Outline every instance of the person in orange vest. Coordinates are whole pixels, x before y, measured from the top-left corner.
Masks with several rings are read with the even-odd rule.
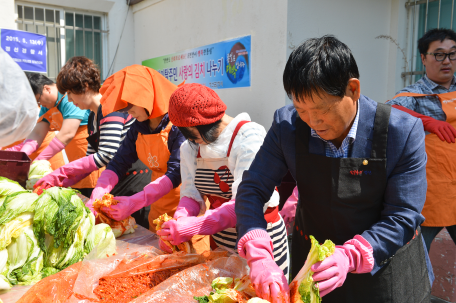
[[[68,93],[68,100],[82,110],[90,109],[90,113],[88,121],[88,147],[86,156],[69,163],[52,172],[35,183],[35,188],[45,189],[55,186],[67,187],[72,186],[92,172],[104,168],[114,156],[130,127],[136,120],[127,113],[114,112],[104,116],[102,112],[100,86],[101,88],[101,76],[97,65],[91,60],[82,56],[71,57],[62,68],[57,77],[57,87],[62,95]],[[150,182],[151,173],[143,163],[138,160],[132,166],[119,180],[119,182],[110,193],[117,196],[131,196],[141,191]],[[148,210],[143,208],[132,214],[138,224],[148,229]],[[111,94],[110,98],[116,98],[116,94]]]
[[[35,160],[48,160],[64,149],[70,162],[85,157],[87,148],[87,123],[89,114],[89,110],[81,110],[68,101],[68,97],[59,93],[56,84],[44,75],[36,73],[29,73],[27,76],[38,104],[41,107],[38,120],[34,128],[25,141],[21,143],[20,150],[29,155],[36,151],[42,144],[44,139],[49,131],[60,131],[49,144],[39,155]],[[99,175],[99,171],[95,171],[73,186],[84,195],[88,189],[94,188]],[[11,150],[18,150],[20,146],[13,146]]]
[[[456,244],[456,146],[455,142],[456,134],[456,78],[454,74],[456,70],[456,33],[448,29],[431,29],[418,40],[418,47],[423,65],[426,71],[425,75],[415,83],[399,91],[394,98],[387,103],[412,115],[421,119],[426,133],[425,139],[427,158],[426,172],[428,185],[426,199],[422,214],[426,218],[422,225],[422,232],[428,251],[435,236],[445,227]]]
[[[171,95],[178,87],[172,83],[158,72],[150,68],[139,65],[132,65],[121,70],[106,79],[100,91],[102,95],[100,102],[104,116],[116,111],[127,112],[136,120],[132,125],[118,150],[101,175],[86,206],[94,212],[93,203],[96,199],[100,199],[106,193],[110,193],[134,162],[141,160],[152,173],[149,183],[137,194],[130,196],[119,196],[114,198],[120,202],[102,210],[110,217],[119,221],[124,219],[143,207],[151,207],[148,215],[149,230],[155,231],[155,226],[152,221],[165,213],[172,216],[179,204],[181,179],[180,168],[180,146],[186,140],[177,127],[172,124],[168,116],[169,99]]]

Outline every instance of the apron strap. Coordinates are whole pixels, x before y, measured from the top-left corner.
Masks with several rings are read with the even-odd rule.
[[[237,125],[232,135],[231,140],[229,144],[228,150],[227,153],[227,158],[228,156],[229,158],[232,146],[232,145],[237,134],[242,126],[251,121],[247,121],[243,120],[245,121],[240,121]],[[200,149],[199,147],[198,150],[197,158],[201,158]]]
[[[371,154],[371,158],[386,158],[387,143],[388,131],[389,119],[391,111],[391,106],[386,104],[378,103],[374,122],[373,137]]]
[[[240,129],[243,125],[249,122],[244,120],[245,121],[240,121],[237,125],[235,129],[231,138],[231,140],[228,148],[227,157],[229,157],[231,151],[232,145],[236,136]]]

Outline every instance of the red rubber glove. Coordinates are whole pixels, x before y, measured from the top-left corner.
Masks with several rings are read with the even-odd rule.
[[[338,287],[342,286],[349,272],[356,273],[367,273],[372,271],[374,265],[373,250],[370,244],[361,235],[356,235],[355,238],[348,241],[342,246],[336,246],[335,253],[324,260],[313,265],[311,269],[314,273],[312,277],[314,281],[318,281],[319,283],[320,296],[322,297],[329,293]]]
[[[273,252],[273,246],[272,241],[269,235],[266,231],[257,229],[249,232],[240,239],[238,245],[238,251],[241,257],[245,257],[250,268],[250,277],[255,289],[257,296],[272,303],[278,303],[289,302],[289,289],[287,280],[283,272],[274,261]]]
[[[98,169],[96,165],[92,154],[91,156],[84,157],[69,163],[55,170],[51,173],[38,180],[34,186],[35,190],[38,186],[43,190],[56,186],[63,187],[69,187],[75,184],[86,177],[92,172]]]
[[[413,116],[421,119],[424,127],[424,130],[437,135],[441,141],[445,141],[449,143],[455,143],[456,133],[456,129],[452,125],[445,121],[441,121],[428,116],[423,115],[402,106],[393,105],[391,106],[395,108],[408,113]]]

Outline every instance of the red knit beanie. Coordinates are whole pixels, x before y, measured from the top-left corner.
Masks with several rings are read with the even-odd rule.
[[[201,125],[207,125],[215,122],[221,119],[225,115],[226,106],[216,93],[215,91],[203,85],[195,83],[187,84],[180,87],[171,95],[169,103],[169,108],[168,112],[170,121],[175,125],[179,127],[191,127]]]

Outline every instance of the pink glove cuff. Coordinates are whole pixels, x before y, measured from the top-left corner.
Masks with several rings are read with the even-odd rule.
[[[54,156],[56,154],[65,148],[65,145],[56,137],[54,137],[50,143],[40,154],[35,160],[48,160]]]
[[[265,230],[259,229],[255,229],[247,233],[239,240],[237,250],[238,248],[238,252],[241,257],[246,258],[245,244],[251,240],[263,239],[267,240],[267,239],[271,240],[269,235]],[[272,247],[271,249],[271,254],[272,252]]]
[[[151,184],[156,184],[160,187],[159,191],[162,192],[168,192],[173,188],[173,184],[171,180],[165,175],[163,175],[163,176],[156,179],[155,181],[151,182]]]
[[[195,200],[191,198],[187,197],[182,197],[180,200],[176,212],[175,210],[174,218],[196,216],[199,214],[200,210],[200,204]]]
[[[20,151],[24,152],[28,155],[32,154],[34,152],[38,149],[38,145],[37,141],[33,140],[30,140],[28,139],[23,142],[23,145]],[[38,158],[34,160],[39,160]]]
[[[63,178],[62,185],[64,187],[69,187],[75,184],[89,175],[94,171],[98,170],[98,167],[95,162],[94,158],[94,154],[87,156],[69,163],[59,169],[63,172],[61,173],[67,175],[67,178]]]
[[[4,149],[7,151],[21,151],[22,147],[24,146],[24,142],[21,143],[16,145],[9,148]]]
[[[371,272],[374,266],[373,249],[369,242],[359,235],[356,235],[354,238],[344,243],[343,248],[345,249],[346,253],[354,261],[350,263],[350,267],[355,269],[351,273],[358,273],[358,274]]]
[[[289,198],[288,197],[287,203],[288,201],[293,202],[297,202],[298,200],[299,193],[298,188],[297,186],[296,186],[293,191]]]

